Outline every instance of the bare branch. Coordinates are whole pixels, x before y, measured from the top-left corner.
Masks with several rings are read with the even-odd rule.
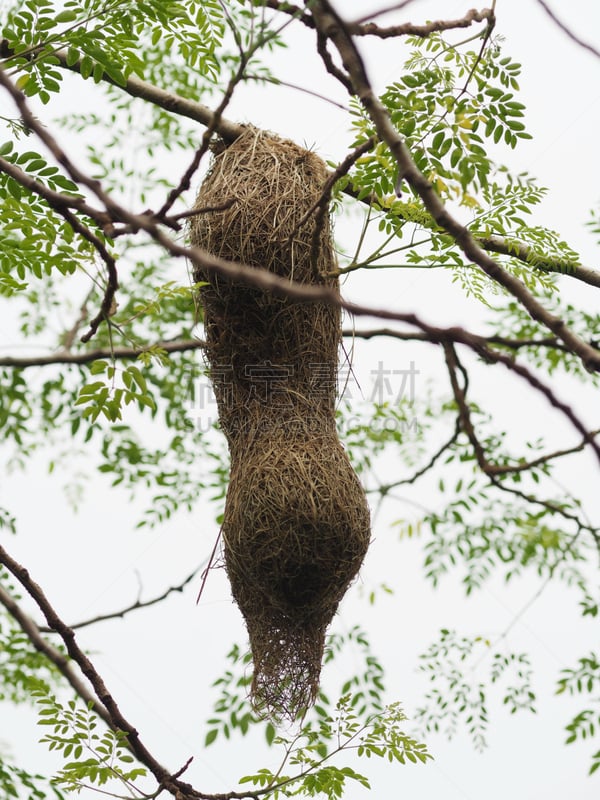
[[[587,50],[600,59],[600,51],[580,38],[558,18],[544,0],[537,0],[538,4],[543,8],[546,13],[559,28],[573,41],[581,47]]]
[[[450,438],[434,453],[426,464],[415,472],[412,476],[385,484],[381,484],[375,488],[367,491],[367,493],[376,493],[381,495],[382,497],[388,494],[391,490],[403,485],[409,485],[414,483],[421,477],[432,469],[440,458],[456,441],[461,430],[460,418],[457,418],[454,432]]]
[[[355,21],[346,23],[348,32],[357,36],[372,36],[383,39],[411,35],[425,38],[435,32],[439,32],[455,29],[463,29],[469,27],[473,24],[494,19],[493,10],[486,8],[480,11],[472,9],[460,18],[452,20],[439,20],[421,24],[406,23],[382,28],[370,20],[376,17],[408,6],[414,0],[405,0],[399,3],[369,14]],[[303,12],[301,8],[290,3],[277,0],[264,0],[264,4],[271,9],[290,15],[310,28],[315,28],[315,22],[312,16]]]
[[[155,350],[160,350],[169,354],[191,351],[205,348],[205,341],[198,339],[167,342],[160,341],[153,344],[137,347],[125,347],[101,348],[75,353],[70,352],[65,349],[47,356],[29,357],[0,357],[0,367],[22,368],[60,364],[68,364],[83,365],[102,359],[112,359],[119,360],[136,359],[143,353]]]
[[[98,348],[81,352],[72,352],[66,347],[54,353],[44,356],[20,357],[5,356],[0,358],[0,367],[17,368],[40,367],[61,364],[85,365],[101,359],[118,360],[134,360],[144,353],[155,351],[161,351],[167,354],[182,353],[206,348],[206,341],[199,339],[183,339],[172,341],[161,341],[137,347],[116,346],[112,348]],[[439,343],[439,329],[434,333],[414,331],[401,331],[390,328],[377,328],[375,329],[344,329],[341,334],[346,338],[367,340],[378,337],[388,337],[406,341],[433,343]],[[515,350],[527,347],[541,347],[569,352],[564,344],[553,338],[513,339],[494,335],[486,337],[475,334],[470,334],[473,345],[497,345]]]
[[[167,199],[156,215],[159,220],[164,218],[177,199],[185,191],[190,188],[192,178],[199,166],[203,157],[208,151],[213,134],[218,130],[223,113],[231,101],[235,88],[243,78],[250,54],[247,54],[240,48],[240,61],[236,71],[229,81],[222,98],[203,134],[201,144],[194,156],[191,163],[185,171],[176,188],[170,191]]]
[[[374,139],[370,137],[346,156],[333,173],[330,173],[319,197],[301,218],[288,238],[291,241],[297,230],[304,226],[316,209],[326,210],[330,201],[332,189],[337,181],[348,173],[351,168],[359,158],[371,149],[375,143]]]
[[[371,21],[363,24],[349,22],[346,29],[353,35],[360,36],[374,36],[383,39],[409,35],[425,38],[436,32],[440,32],[455,29],[463,29],[469,27],[474,23],[486,21],[493,26],[495,19],[493,9],[486,8],[480,11],[472,8],[464,17],[452,20],[438,20],[419,25],[407,23],[386,27],[381,27]]]
[[[65,218],[74,231],[78,233],[92,245],[101,257],[106,266],[108,278],[104,296],[98,313],[90,322],[88,332],[81,337],[81,342],[86,342],[93,337],[102,321],[107,320],[114,311],[115,296],[118,288],[118,277],[115,259],[106,247],[103,241],[77,218],[69,209],[59,207],[54,209]]]
[[[352,85],[349,79],[335,64],[327,48],[327,38],[318,31],[317,32],[317,51],[321,58],[327,72],[329,73],[335,78],[352,94]]]
[[[62,349],[66,352],[70,352],[78,332],[81,326],[88,316],[87,305],[93,292],[93,286],[92,289],[88,291],[85,298],[80,307],[79,315],[69,330],[64,333],[61,338]]]
[[[565,345],[554,337],[524,339],[503,337],[498,335],[486,336],[472,334],[474,340],[478,340],[483,345],[498,345],[513,350],[529,347],[535,347],[555,349],[565,352],[569,352]],[[367,340],[378,337],[385,337],[396,338],[403,341],[411,341],[432,342],[429,334],[409,331],[401,331],[390,328],[376,328],[374,329],[347,329],[343,331],[343,336],[351,338],[359,338]]]
[[[162,786],[176,796],[178,791],[185,797],[200,797],[201,795],[190,786],[172,778],[171,773],[156,760],[141,741],[138,731],[123,715],[115,700],[107,688],[103,680],[88,657],[77,644],[74,632],[60,618],[48,600],[40,586],[32,579],[27,569],[12,558],[0,544],[0,561],[32,598],[46,619],[49,628],[60,635],[69,656],[79,667],[95,692],[92,696],[85,687],[80,687],[90,699],[96,709],[104,708],[106,713],[102,716],[113,730],[120,730],[126,734],[129,746],[140,762],[148,768]],[[29,627],[28,636],[36,637],[36,629]],[[43,641],[38,634],[37,643]]]
[[[107,621],[113,619],[122,619],[131,612],[153,606],[163,601],[173,593],[178,592],[183,592],[184,588],[193,580],[198,573],[206,564],[206,559],[202,564],[195,568],[182,582],[177,585],[167,588],[164,592],[150,600],[144,601],[137,600],[128,606],[115,612],[103,614],[69,625],[72,630],[80,629],[101,622]],[[39,630],[44,633],[49,633],[54,632],[52,629],[45,627],[40,627]]]
[[[46,657],[66,679],[76,693],[86,704],[90,704],[95,712],[99,715],[108,726],[114,729],[112,720],[106,708],[88,689],[73,669],[69,658],[43,638],[41,629],[23,610],[14,598],[0,585],[0,602],[16,621],[35,649]],[[4,552],[0,547],[0,559]]]
[[[554,459],[582,451],[590,442],[600,458],[600,450],[595,441],[600,431],[586,431],[579,421],[575,422],[575,416],[571,408],[557,399],[548,387],[538,386],[553,406],[563,411],[582,434],[584,439],[578,444],[572,447],[555,451],[527,462],[523,461],[516,464],[494,464],[489,461],[482,444],[479,440],[472,422],[471,415],[467,399],[468,376],[465,369],[461,364],[451,343],[444,343],[443,347],[447,366],[454,397],[458,407],[459,416],[461,427],[469,439],[479,466],[486,475],[493,477],[527,471],[534,467],[543,465]],[[465,383],[460,387],[457,372],[462,374]],[[538,380],[530,373],[525,378],[530,382]]]

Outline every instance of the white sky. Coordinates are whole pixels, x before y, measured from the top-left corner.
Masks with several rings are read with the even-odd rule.
[[[82,631],[79,642],[96,653],[95,661],[107,684],[156,756],[176,770],[193,754],[195,760],[186,777],[204,791],[228,791],[242,773],[277,763],[259,741],[238,739],[203,751],[204,724],[216,696],[207,687],[219,674],[230,642],[245,640],[240,615],[231,602],[224,574],[214,573],[198,608],[195,604],[196,584],[158,609]],[[425,767],[399,767],[367,761],[353,765],[373,778],[373,796],[393,797],[503,800],[508,795],[527,800],[557,800],[566,796],[586,800],[598,797],[600,777],[586,778],[589,756],[599,745],[563,747],[563,726],[580,706],[551,697],[558,669],[598,645],[598,624],[578,619],[575,594],[550,586],[516,624],[509,637],[509,647],[530,652],[536,668],[536,688],[540,697],[538,715],[509,718],[496,702],[491,703],[490,749],[483,755],[475,754],[463,733],[450,743],[437,736],[428,741],[436,761]],[[200,509],[154,531],[134,530],[140,511],[97,477],[87,489],[87,502],[78,516],[73,516],[65,504],[60,476],[48,477],[39,463],[24,475],[14,475],[4,483],[4,501],[18,517],[19,537],[7,543],[14,555],[27,565],[67,622],[111,610],[135,599],[139,573],[145,599],[179,580],[209,553],[216,533],[212,510]],[[600,62],[558,32],[534,0],[499,0],[497,32],[506,38],[505,50],[524,64],[521,99],[528,106],[527,124],[535,140],[501,156],[515,170],[527,169],[553,190],[538,217],[559,231],[595,267],[593,243],[582,227],[598,198],[597,132],[600,128]],[[472,600],[464,601],[458,576],[447,579],[435,593],[421,576],[419,543],[399,542],[390,522],[411,512],[408,506],[397,505],[383,510],[374,532],[375,540],[361,578],[342,608],[334,627],[342,632],[357,623],[367,629],[386,668],[389,700],[401,700],[409,713],[417,706],[425,684],[415,672],[416,659],[443,625],[463,632],[499,636],[536,593],[540,583],[532,577],[508,589],[495,580]],[[273,88],[248,90],[238,94],[226,116],[267,128],[314,146],[325,157],[339,156],[348,140],[343,115],[324,103],[302,94]],[[479,317],[473,305],[440,290],[439,276],[418,274],[358,277],[347,285],[348,296],[418,312],[429,319],[468,322]],[[312,38],[302,31],[291,49],[277,54],[273,67],[293,80],[346,102],[343,95],[309,55]],[[57,762],[41,747],[32,749],[32,714],[2,706],[0,739],[8,741],[23,766],[41,770]],[[425,376],[436,378],[433,357],[422,349],[379,342],[358,347],[356,359],[365,376],[382,357],[406,363],[414,359]],[[563,4],[552,4],[577,33],[600,46],[600,5],[592,0],[576,0]],[[378,87],[395,78],[406,54],[402,46],[360,43],[369,69]],[[415,0],[397,21],[462,16],[470,5],[464,2]],[[589,474],[570,474],[568,465],[561,476],[582,486],[597,520],[596,480]],[[369,607],[360,594],[383,581],[395,587],[395,594]],[[349,19],[381,3],[351,1],[336,4]],[[519,397],[505,397],[504,410],[519,431]],[[504,375],[476,388],[483,399],[498,393]],[[591,306],[591,288],[569,290]],[[71,95],[64,101],[77,109],[88,89],[85,85],[80,96]],[[333,684],[340,674],[336,666],[324,674],[325,686]],[[370,796],[354,787],[347,795],[348,800]],[[337,225],[339,236],[352,236],[352,226]],[[583,396],[583,409],[596,409],[594,399]],[[541,405],[541,425],[549,416]],[[426,500],[418,491],[410,499]],[[589,459],[589,472],[598,467]]]

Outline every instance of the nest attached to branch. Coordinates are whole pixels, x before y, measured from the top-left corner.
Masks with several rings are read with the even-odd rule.
[[[338,439],[335,423],[337,357],[341,336],[340,308],[320,303],[302,303],[208,274],[197,266],[194,279],[207,282],[200,290],[207,344],[206,354],[218,404],[220,424],[229,441],[231,470],[222,531],[226,567],[236,601],[247,623],[254,664],[252,695],[256,708],[275,718],[294,718],[314,701],[318,691],[326,628],[362,563],[370,541],[370,518],[364,492]],[[319,198],[328,173],[322,159],[291,142],[250,128],[216,158],[198,194],[196,209],[215,209],[192,218],[191,241],[214,255],[262,268],[296,281],[337,288],[336,263],[327,214],[305,216]]]

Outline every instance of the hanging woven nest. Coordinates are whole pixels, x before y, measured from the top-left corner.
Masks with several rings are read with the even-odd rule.
[[[275,718],[294,718],[315,701],[318,689],[326,630],[363,561],[370,541],[370,518],[364,492],[337,437],[335,421],[336,373],[341,331],[339,308],[323,303],[305,303],[277,296],[207,273],[197,267],[194,280],[207,283],[200,289],[207,345],[206,354],[218,404],[220,424],[229,442],[231,470],[222,530],[226,568],[234,596],[247,624],[254,665],[252,696],[256,708]],[[337,288],[336,263],[327,215],[318,222],[314,214],[300,224],[320,195],[327,176],[325,165],[316,155],[290,142],[250,128],[216,158],[195,203],[198,209],[224,208],[193,217],[191,243],[215,255],[304,283]]]

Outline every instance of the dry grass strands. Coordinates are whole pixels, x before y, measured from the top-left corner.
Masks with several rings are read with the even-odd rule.
[[[361,486],[338,439],[334,419],[335,381],[340,333],[340,310],[329,305],[303,303],[275,296],[195,270],[195,280],[208,282],[201,290],[208,358],[218,404],[220,423],[229,441],[231,469],[223,526],[225,561],[234,597],[246,620],[254,662],[253,699],[256,707],[275,718],[294,718],[316,700],[326,631],[345,592],[362,564],[370,539],[369,512]],[[317,156],[289,142],[250,128],[216,159],[198,195],[197,208],[221,206],[233,197],[230,207],[194,217],[191,227],[192,243],[216,255],[266,269],[298,281],[338,288],[328,218],[317,229],[314,215],[302,228],[297,225],[319,196],[327,176],[325,165]]]

